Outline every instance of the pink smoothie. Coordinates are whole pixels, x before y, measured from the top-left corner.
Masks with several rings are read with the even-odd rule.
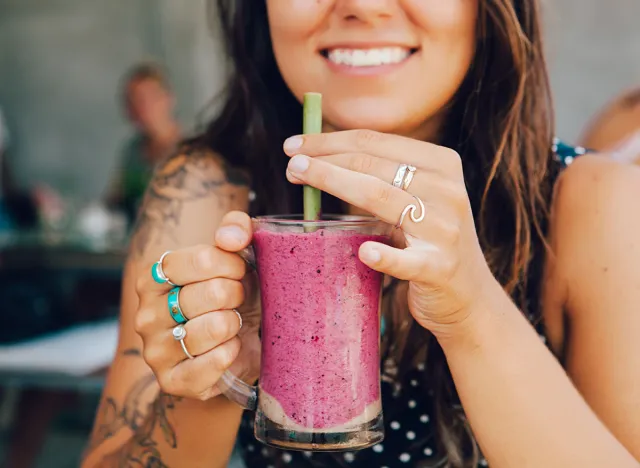
[[[387,242],[387,237],[362,234],[351,231],[335,231],[321,230],[311,233],[276,232],[263,230],[256,232],[254,239],[260,281],[262,305],[262,369],[260,379],[261,390],[277,401],[288,418],[300,426],[311,429],[327,429],[344,424],[364,414],[366,407],[379,400],[379,309],[382,275],[365,266],[358,258],[358,251],[361,244],[367,241]]]

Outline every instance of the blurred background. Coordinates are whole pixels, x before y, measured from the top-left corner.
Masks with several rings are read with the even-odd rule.
[[[120,277],[132,216],[153,163],[169,152],[181,136],[194,132],[203,115],[215,113],[214,96],[224,87],[227,71],[219,43],[204,14],[206,0],[0,0],[0,290],[8,319],[0,333],[0,467],[76,467],[92,421],[105,370],[115,346]],[[548,56],[556,105],[558,137],[571,144],[583,144],[599,149],[614,149],[633,141],[640,127],[640,2],[636,0],[545,0],[545,10]]]

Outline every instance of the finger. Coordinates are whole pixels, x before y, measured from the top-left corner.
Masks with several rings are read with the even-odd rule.
[[[235,337],[192,360],[187,359],[176,366],[170,371],[164,375],[160,383],[163,389],[168,393],[201,399],[205,399],[217,393],[215,385],[222,375],[232,364],[240,352],[241,344],[239,337]]]
[[[199,245],[172,252],[165,257],[163,263],[163,269],[166,275],[174,283],[182,286],[189,284],[215,278],[225,278],[241,280],[245,273],[245,262],[236,254],[227,252],[210,245]],[[166,287],[158,289],[166,291]]]
[[[227,278],[214,278],[214,279],[191,284],[183,287],[179,294],[180,306],[185,317],[191,320],[208,312],[226,309],[233,309],[239,307],[244,301],[244,289],[242,283],[236,280],[232,280]]]
[[[252,230],[251,219],[246,213],[238,211],[233,211],[228,213],[224,216],[218,229],[215,235],[215,243],[217,247],[228,252],[238,252],[247,247],[251,240]]]
[[[226,342],[237,335],[240,330],[240,321],[238,316],[234,310],[222,310],[204,314],[191,320],[184,325],[186,336],[184,340],[188,351],[195,357],[202,355]],[[179,342],[177,342],[176,350],[177,362],[180,362],[187,358],[182,349]]]
[[[461,175],[461,166],[460,157],[454,150],[410,138],[367,130],[352,130],[348,131],[305,135],[299,135],[288,139],[284,145],[285,153],[291,156],[298,154],[304,154],[312,157],[351,153],[364,153],[398,163],[409,164],[421,168],[443,173],[451,173],[455,171]]]
[[[445,278],[451,267],[440,249],[434,244],[414,239],[411,246],[405,249],[399,249],[381,243],[367,242],[362,244],[359,251],[359,257],[362,262],[374,270],[387,274],[400,280],[413,281],[435,284],[438,279]]]
[[[348,170],[330,163],[302,155],[297,155],[291,159],[288,166],[287,177],[292,183],[302,183],[310,185],[337,197],[346,202],[356,206],[392,225],[396,225],[400,219],[402,213],[408,205],[416,205],[416,199],[410,194],[392,186],[373,176]],[[410,216],[406,216],[402,226],[404,231],[410,233],[416,233],[417,224],[411,221]],[[417,210],[416,216],[420,215],[422,210],[416,206]]]
[[[400,165],[393,161],[377,157],[364,153],[349,153],[315,157],[314,159],[328,162],[332,164],[352,171],[371,175],[389,184],[392,184]],[[425,191],[419,188],[429,187],[432,192],[435,187],[452,184],[450,180],[427,170],[417,169],[407,191],[422,197]]]

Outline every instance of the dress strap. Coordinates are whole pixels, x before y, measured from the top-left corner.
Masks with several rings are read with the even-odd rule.
[[[574,147],[566,144],[559,139],[554,137],[552,146],[552,150],[556,158],[563,166],[567,166],[573,163],[575,158],[585,154],[591,152],[591,151],[583,147],[579,146]]]

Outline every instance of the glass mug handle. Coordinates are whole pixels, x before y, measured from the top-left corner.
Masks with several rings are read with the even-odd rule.
[[[217,385],[221,392],[231,401],[246,409],[253,411],[257,410],[258,394],[258,387],[250,385],[245,382],[228,370],[222,375]],[[256,264],[255,253],[251,245],[238,253],[241,258],[245,261],[250,269],[256,271]]]

